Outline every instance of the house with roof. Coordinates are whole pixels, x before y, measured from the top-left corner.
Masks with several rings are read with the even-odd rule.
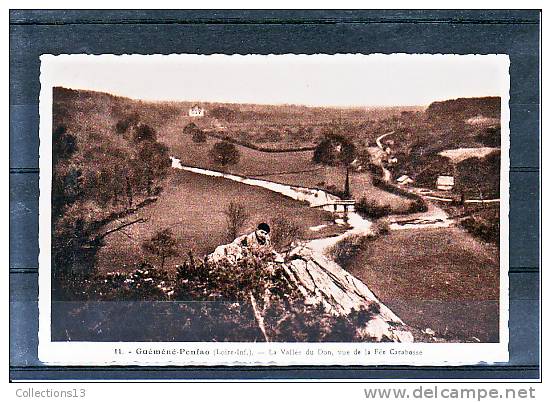
[[[205,113],[205,109],[196,104],[189,109],[188,114],[191,117],[203,117]]]
[[[402,175],[396,180],[399,185],[408,185],[412,183],[413,183],[413,179],[412,179],[407,175]]]
[[[455,183],[454,182],[454,178],[453,176],[445,175],[439,175],[436,181],[436,186],[438,190],[440,190],[449,191],[453,189]]]

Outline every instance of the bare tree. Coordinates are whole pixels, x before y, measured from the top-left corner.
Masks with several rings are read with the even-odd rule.
[[[279,216],[271,222],[271,227],[270,238],[272,243],[275,248],[281,251],[289,248],[293,242],[300,238],[303,234],[302,228],[295,222],[290,220],[283,216]]]
[[[224,212],[226,216],[227,228],[228,239],[232,240],[236,238],[247,220],[248,220],[249,216],[244,205],[231,201]]]

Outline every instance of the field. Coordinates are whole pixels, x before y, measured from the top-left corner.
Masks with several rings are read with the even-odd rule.
[[[408,324],[423,330],[429,328],[444,336],[466,340],[476,337],[483,342],[498,342],[499,282],[499,255],[496,247],[479,242],[460,229],[452,227],[444,229],[418,229],[394,231],[373,241],[366,243],[366,247],[347,264],[347,269],[367,284],[376,295]]]
[[[299,202],[270,191],[238,183],[221,178],[215,178],[184,171],[172,171],[164,192],[157,202],[149,205],[127,219],[142,217],[149,219],[146,223],[135,224],[120,232],[113,233],[99,253],[98,266],[101,272],[132,270],[134,264],[148,258],[155,262],[154,258],[143,254],[141,247],[142,242],[152,236],[156,230],[170,228],[178,241],[178,255],[167,261],[167,268],[172,267],[186,257],[189,251],[200,257],[213,251],[216,246],[229,242],[225,235],[226,223],[224,210],[231,201],[245,204],[250,215],[242,233],[252,231],[259,222],[270,222],[279,217],[286,217],[300,225],[307,234],[315,234],[307,228],[325,223],[327,214],[322,211],[309,208]]]

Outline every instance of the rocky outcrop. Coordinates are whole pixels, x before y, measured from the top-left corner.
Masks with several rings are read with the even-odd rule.
[[[381,303],[365,284],[342,268],[332,260],[304,245],[299,245],[293,248],[285,257],[273,250],[269,244],[259,244],[249,241],[255,237],[254,234],[242,236],[229,244],[220,246],[207,258],[213,262],[223,260],[235,264],[248,253],[250,248],[262,247],[272,253],[274,257],[270,263],[276,272],[276,264],[283,269],[289,282],[304,298],[306,304],[315,305],[321,304],[327,312],[336,315],[347,315],[354,310],[358,311],[364,309],[375,312],[363,328],[358,328],[359,333],[376,341],[413,342],[413,336],[403,321],[387,307]]]
[[[358,329],[378,341],[385,340],[400,342],[413,342],[413,336],[406,328],[402,320],[387,307],[381,303],[365,284],[342,268],[338,264],[306,247],[300,245],[291,251],[284,267],[308,303],[316,304],[322,303],[328,312],[338,315],[345,315],[355,310],[374,308],[377,312],[364,328]]]

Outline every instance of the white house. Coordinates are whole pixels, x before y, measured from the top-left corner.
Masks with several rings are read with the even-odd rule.
[[[436,181],[436,185],[437,189],[442,190],[449,191],[447,190],[452,190],[454,186],[454,178],[453,176],[443,175],[439,175]]]
[[[397,183],[401,185],[407,185],[413,183],[413,179],[412,179],[407,175],[402,175],[397,179]]]
[[[205,113],[205,109],[201,107],[196,104],[197,105],[194,105],[190,108],[188,113],[190,117],[203,117]]]

